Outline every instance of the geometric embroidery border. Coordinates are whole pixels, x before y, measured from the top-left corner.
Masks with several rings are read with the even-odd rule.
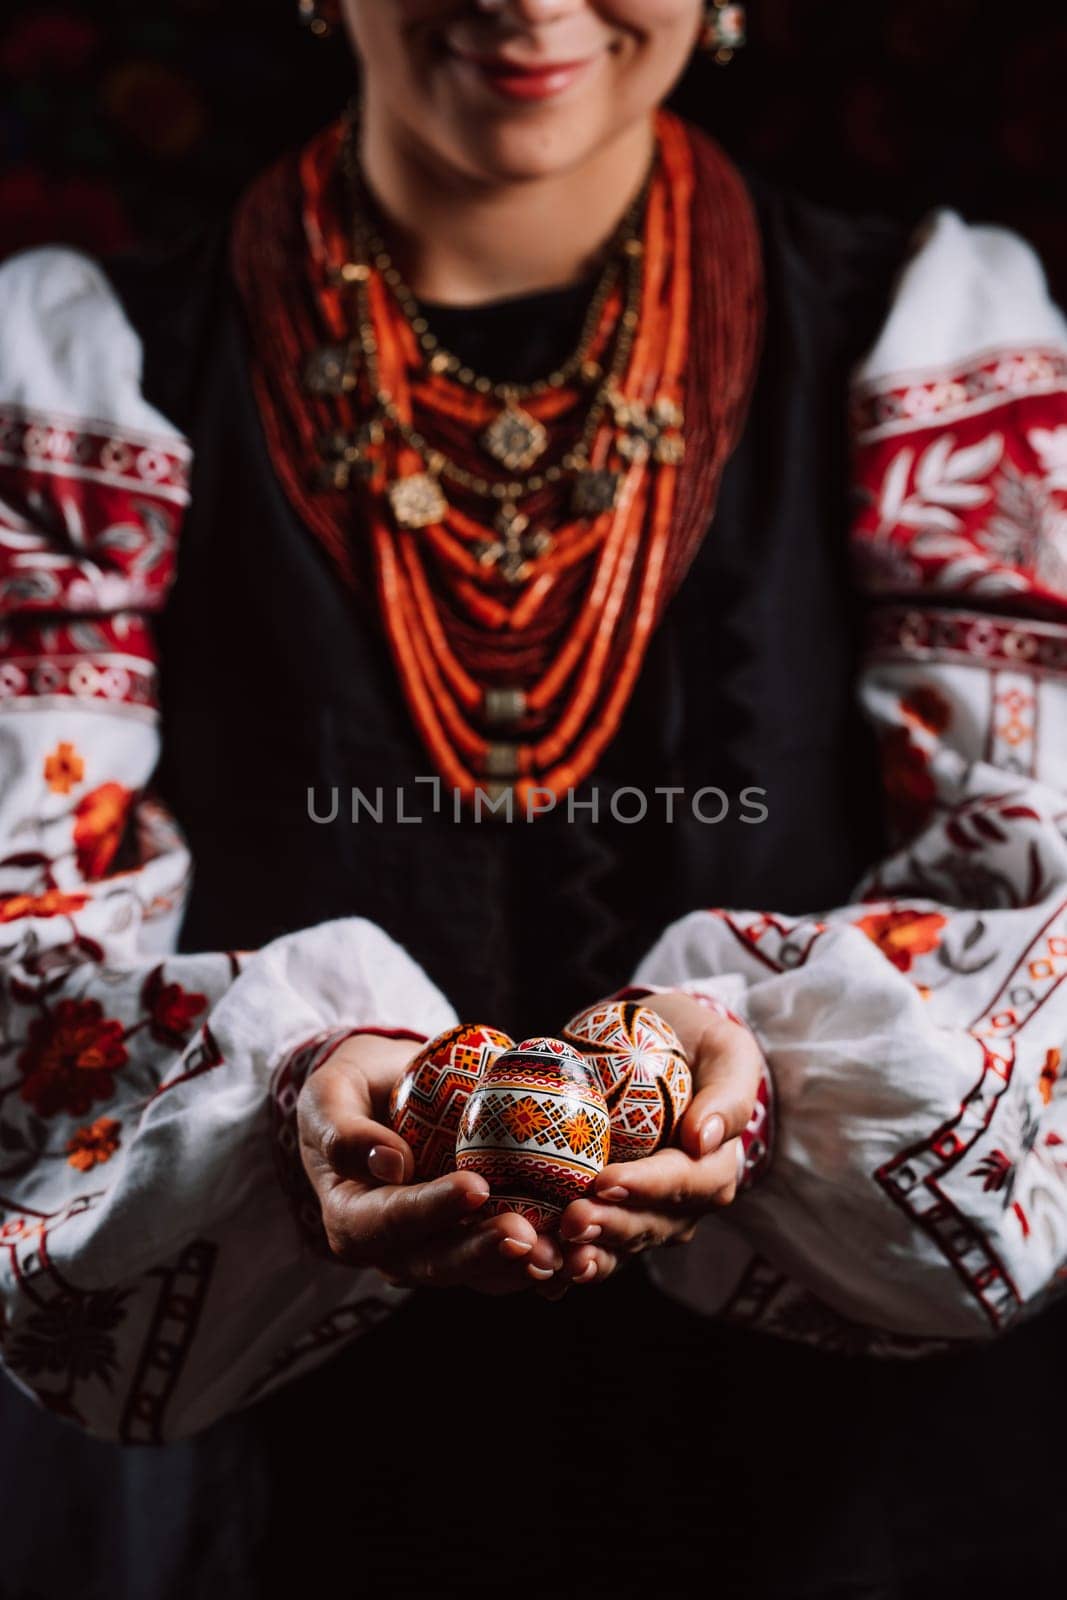
[[[153,1274],[162,1280],[152,1319],[140,1355],[120,1424],[120,1440],[132,1444],[161,1444],[165,1414],[185,1364],[198,1326],[218,1254],[217,1245],[201,1240],[190,1243],[171,1266],[159,1269]]]
[[[868,659],[899,661],[934,660],[1041,675],[1067,676],[1067,630],[1062,625],[1046,624],[961,611],[925,610],[900,606],[880,606],[871,612],[868,625]]]
[[[850,418],[852,435],[862,444],[919,431],[982,414],[1020,400],[1057,395],[1067,387],[1067,352],[1058,346],[1022,348],[996,348],[975,354],[968,362],[952,368],[942,367],[894,374],[855,384],[851,395]]]
[[[313,1328],[275,1358],[270,1367],[244,1394],[242,1403],[247,1403],[265,1390],[274,1388],[287,1371],[313,1357],[321,1357],[322,1353],[341,1342],[366,1333],[388,1316],[394,1307],[378,1297],[368,1297],[360,1301],[340,1307],[328,1314]]]
[[[106,424],[95,424],[19,408],[0,407],[0,465],[25,473],[73,478],[156,497],[184,506],[188,503],[191,451],[186,441],[175,436],[161,438],[125,429],[120,436]]]
[[[1006,1267],[976,1222],[967,1219],[941,1190],[939,1180],[963,1160],[989,1126],[999,1102],[1011,1084],[1016,1058],[1016,1039],[1067,976],[1067,906],[1060,906],[1014,963],[1011,971],[967,1030],[982,1054],[982,1071],[954,1117],[942,1122],[933,1134],[901,1152],[874,1174],[877,1182],[913,1223],[930,1236],[971,1291],[995,1329],[1022,1304],[1022,1297]]]

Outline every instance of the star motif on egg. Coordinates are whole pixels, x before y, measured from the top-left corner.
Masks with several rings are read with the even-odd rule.
[[[516,1141],[525,1142],[544,1132],[549,1127],[551,1119],[537,1101],[531,1097],[524,1097],[505,1107],[501,1114],[501,1119],[508,1131]]]
[[[597,1136],[591,1120],[584,1110],[580,1110],[567,1120],[564,1126],[564,1134],[570,1148],[576,1154],[581,1154],[589,1148]]]

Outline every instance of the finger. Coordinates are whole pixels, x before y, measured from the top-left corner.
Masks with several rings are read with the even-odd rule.
[[[597,1247],[575,1246],[575,1252],[598,1247],[616,1254],[632,1255],[665,1245],[692,1225],[692,1217],[688,1215],[672,1215],[660,1210],[648,1210],[615,1207],[605,1212],[605,1219],[599,1235]]]
[[[662,1212],[671,1217],[697,1217],[718,1206],[730,1204],[735,1197],[740,1173],[739,1141],[733,1139],[720,1149],[697,1160],[675,1147],[659,1151],[655,1156],[605,1169],[597,1178],[590,1200],[577,1203],[563,1220],[569,1235],[576,1240],[581,1234],[572,1232],[579,1222],[588,1227],[606,1228],[617,1213],[632,1209]]]
[[[596,1245],[577,1245],[575,1249],[566,1251],[561,1268],[550,1283],[541,1286],[537,1292],[545,1299],[560,1299],[572,1288],[584,1288],[591,1283],[602,1283],[616,1271],[622,1258],[615,1251],[603,1250]]]
[[[456,1172],[431,1182],[400,1187],[386,1186],[370,1189],[354,1183],[336,1182],[321,1198],[324,1227],[332,1252],[352,1265],[388,1266],[390,1262],[401,1259],[478,1210],[488,1197],[488,1186],[483,1178],[471,1172]]]
[[[558,1273],[563,1266],[564,1254],[559,1242],[549,1235],[540,1234],[537,1239],[537,1243],[527,1265],[527,1275],[535,1284],[546,1283]]]
[[[369,1102],[366,1088],[358,1074],[325,1071],[310,1080],[301,1098],[300,1117],[301,1150],[307,1175],[318,1190],[331,1175],[368,1184],[379,1183],[398,1184],[412,1181],[416,1164],[411,1149],[399,1134],[368,1116]]]
[[[571,1203],[561,1216],[559,1227],[559,1237],[565,1247],[583,1243],[594,1243],[599,1225],[597,1218],[597,1204],[594,1197],[580,1199]]]
[[[397,1259],[391,1273],[399,1282],[415,1287],[452,1287],[463,1286],[495,1292],[517,1291],[527,1286],[522,1264],[535,1245],[536,1237],[530,1224],[519,1216],[490,1217],[472,1229],[456,1230]]]
[[[694,1087],[693,1098],[681,1122],[679,1135],[682,1148],[694,1159],[710,1154],[741,1134],[748,1123],[758,1092],[763,1066],[763,1058],[758,1042],[747,1028],[726,1018],[709,1015],[691,1059]]]

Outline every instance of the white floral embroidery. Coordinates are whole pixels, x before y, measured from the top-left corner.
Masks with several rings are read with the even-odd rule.
[[[1054,429],[1032,429],[1027,436],[1029,443],[1040,458],[1048,486],[1053,490],[1067,490],[1067,426],[1060,426]]]
[[[907,492],[916,453],[909,447],[898,453],[887,470],[881,492],[879,508],[883,529],[901,525],[925,531],[934,527],[954,533],[963,529],[964,521],[952,508],[970,510],[986,503],[992,494],[989,484],[984,482],[1001,462],[1004,451],[1004,435],[995,432],[977,445],[957,449],[956,436],[950,433],[937,438],[919,457],[914,476],[914,492],[909,496]]]

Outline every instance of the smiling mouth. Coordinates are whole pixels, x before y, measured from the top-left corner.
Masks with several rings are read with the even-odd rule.
[[[454,58],[477,75],[489,87],[503,98],[515,101],[543,101],[562,94],[588,72],[600,58],[596,55],[573,61],[545,62],[520,62],[497,55],[482,55],[453,51]]]

